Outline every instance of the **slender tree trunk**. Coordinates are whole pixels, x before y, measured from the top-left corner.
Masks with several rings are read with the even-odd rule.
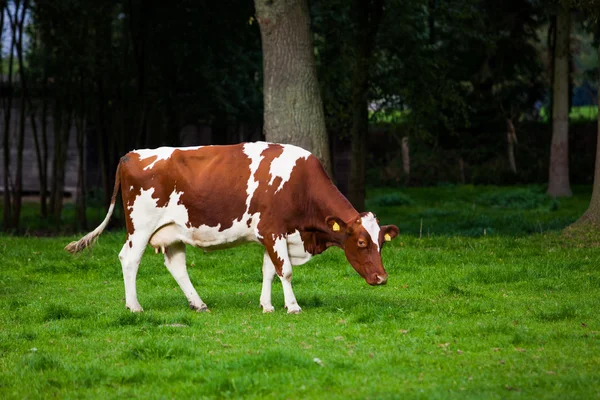
[[[510,168],[513,173],[517,174],[517,168],[514,149],[517,142],[516,132],[512,119],[506,117],[507,129],[507,143],[508,159]]]
[[[46,68],[44,66],[44,76],[42,100],[43,104],[42,105],[41,128],[42,138],[41,136],[42,145],[41,149],[42,153],[42,172],[40,183],[40,189],[41,193],[40,200],[40,204],[42,217],[47,217],[48,215],[48,156],[47,124],[48,99],[47,86],[47,82],[48,78]]]
[[[403,170],[405,177],[405,183],[407,186],[410,182],[410,156],[409,137],[404,135],[401,140],[402,158],[403,166]]]
[[[572,195],[569,179],[568,136],[568,87],[569,73],[568,56],[570,49],[570,9],[561,5],[558,11],[556,29],[556,40],[554,74],[552,127],[553,131],[550,155],[548,194],[553,197],[564,197]]]
[[[383,0],[355,0],[353,7],[357,28],[356,54],[352,84],[353,88],[351,110],[352,117],[351,136],[351,143],[352,155],[349,180],[348,199],[359,212],[365,209],[365,171],[368,125],[368,107],[369,71],[371,57],[375,44],[375,39],[383,9]]]
[[[61,214],[63,205],[65,174],[65,169],[67,158],[68,147],[72,117],[72,113],[68,104],[63,99],[55,105],[54,145],[53,178],[51,196],[51,211],[57,226],[61,224]],[[69,94],[64,97],[69,98]]]
[[[6,83],[7,91],[7,95],[4,104],[4,119],[3,156],[3,165],[4,169],[3,180],[4,189],[3,196],[3,226],[5,230],[10,230],[12,221],[11,215],[12,213],[11,190],[10,185],[10,126],[12,109],[13,93],[13,68],[15,40],[11,40],[9,55],[7,79]],[[4,24],[4,11],[3,14],[3,22]]]
[[[321,160],[326,171],[331,177],[331,166],[328,139],[325,124],[323,106],[317,78],[313,44],[310,29],[310,19],[308,5],[308,0],[255,0],[255,7],[261,33],[263,54],[264,106],[264,130],[267,141],[294,144],[310,151]]]
[[[17,140],[17,160],[15,178],[15,182],[13,198],[12,227],[18,229],[22,204],[23,174],[23,159],[26,117],[26,101],[27,91],[25,69],[23,59],[23,34],[24,22],[28,4],[25,0],[21,8],[21,15],[19,16],[17,11],[15,11],[15,23],[13,24],[17,29],[13,37],[18,36],[16,42],[16,46],[20,78],[20,86],[21,94],[19,128]]]

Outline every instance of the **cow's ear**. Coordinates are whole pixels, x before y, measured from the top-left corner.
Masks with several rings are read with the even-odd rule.
[[[346,231],[347,227],[346,223],[339,218],[334,216],[330,216],[326,218],[326,222],[329,227],[331,231],[340,233]]]
[[[387,225],[385,226],[381,226],[380,229],[380,235],[381,241],[390,241],[394,238],[399,235],[399,230],[397,226],[393,225]]]

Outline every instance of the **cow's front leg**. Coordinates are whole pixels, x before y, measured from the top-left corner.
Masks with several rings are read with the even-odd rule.
[[[260,304],[262,308],[264,313],[269,313],[274,311],[271,300],[272,287],[272,283],[276,273],[275,267],[267,251],[265,250],[263,258],[263,265],[262,269],[263,275],[263,281],[261,294],[260,299]]]
[[[270,242],[265,241],[265,246],[277,273],[281,280],[284,294],[285,306],[289,313],[298,313],[302,310],[297,303],[292,287],[292,265],[288,254],[287,245],[287,240],[283,237],[274,237]]]

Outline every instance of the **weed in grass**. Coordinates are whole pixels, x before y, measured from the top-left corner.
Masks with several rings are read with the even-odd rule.
[[[48,354],[43,353],[34,348],[30,353],[23,356],[21,364],[24,368],[35,371],[56,370],[62,368],[62,364],[61,363],[56,356]]]
[[[44,308],[42,319],[46,322],[54,320],[57,320],[69,318],[73,318],[77,315],[72,309],[65,305],[59,304],[49,304]]]

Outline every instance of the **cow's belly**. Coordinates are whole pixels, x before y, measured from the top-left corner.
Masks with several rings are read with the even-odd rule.
[[[232,247],[245,242],[258,241],[256,226],[259,221],[258,215],[251,219],[257,222],[248,224],[248,218],[244,218],[239,221],[235,220],[231,227],[221,230],[220,224],[214,227],[204,225],[189,228],[179,223],[169,223],[156,230],[149,241],[151,246],[158,249],[167,247],[173,243],[182,242],[197,247],[211,249],[215,249]]]

